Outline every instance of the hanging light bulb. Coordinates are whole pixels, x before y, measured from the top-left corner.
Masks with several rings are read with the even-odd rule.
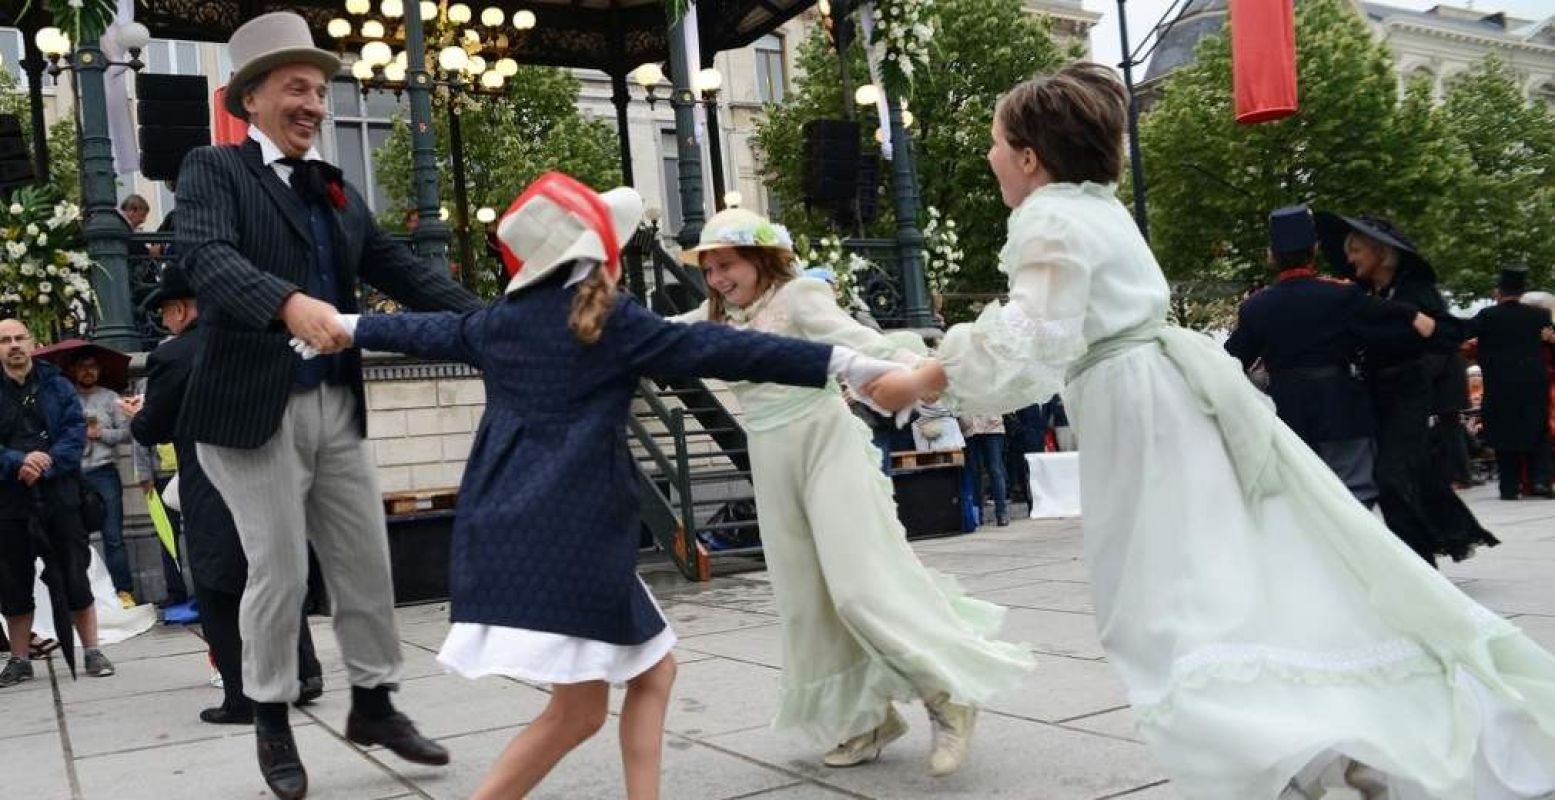
[[[402,50],[396,54],[393,63],[404,69],[408,69],[408,52]]]
[[[379,67],[393,62],[393,50],[385,41],[373,41],[366,44],[362,50],[361,60],[371,67]]]
[[[829,0],[819,0],[818,7],[819,12],[824,16],[830,16],[832,8]]]
[[[497,216],[495,209],[483,206],[477,210],[475,216],[477,221],[483,224],[489,224],[495,221]]]
[[[743,201],[743,195],[738,191],[729,191],[724,196],[724,204],[726,208],[739,208]]]
[[[404,7],[403,0],[382,0],[380,7],[381,12],[385,18],[395,19],[402,17],[404,13]]]
[[[649,62],[641,65],[634,71],[634,76],[639,85],[645,88],[651,88],[665,81],[665,75],[661,67],[657,63]]]
[[[877,143],[883,145],[886,140],[886,133],[883,128],[877,128],[874,133],[874,138]]]
[[[513,58],[502,58],[496,62],[495,69],[505,78],[512,78],[519,72],[519,64]]]
[[[913,125],[915,118],[911,111],[906,110],[901,111],[901,119],[904,127],[910,127]]]
[[[438,64],[445,72],[457,72],[463,70],[468,62],[468,56],[462,48],[455,46],[448,46],[439,51],[438,58]]]
[[[405,82],[407,75],[407,68],[399,63],[391,63],[385,66],[383,70],[384,77],[388,80],[394,82]]]
[[[327,32],[330,37],[337,39],[345,38],[351,35],[352,29],[352,25],[348,20],[341,18],[336,18],[329,21],[327,28]]]
[[[448,18],[451,23],[462,25],[468,23],[472,18],[472,11],[469,6],[462,3],[456,3],[448,7]]]
[[[481,37],[479,32],[473,29],[467,29],[463,31],[463,37],[466,42],[478,46],[481,42]]]
[[[346,0],[345,4],[345,8],[348,13],[352,15],[362,15],[367,13],[371,8],[371,4],[370,0]]]
[[[722,87],[722,75],[717,69],[709,67],[701,70],[697,73],[693,82],[696,90],[702,93],[716,92]]]
[[[533,29],[536,25],[537,20],[534,12],[527,9],[517,11],[514,15],[513,20],[514,28],[521,31]]]
[[[436,20],[439,14],[438,5],[430,0],[421,0],[420,5],[421,18],[424,25]]]
[[[481,11],[481,24],[487,27],[499,27],[504,23],[506,16],[502,9],[494,7],[487,7]]]
[[[880,96],[880,90],[878,86],[872,83],[859,86],[855,92],[855,99],[858,105],[865,106],[873,106],[878,103]]]
[[[351,68],[351,72],[354,77],[363,82],[371,80],[374,76],[374,70],[372,66],[365,61],[359,60],[354,63]]]
[[[483,73],[480,78],[480,82],[482,86],[488,89],[500,89],[503,85],[505,81],[504,77],[498,72],[494,70]]]
[[[449,212],[445,205],[439,208],[439,219],[446,222],[449,218]]]
[[[478,76],[486,71],[486,62],[483,57],[476,55],[468,58],[465,71],[473,76]]]
[[[361,36],[368,39],[382,39],[385,35],[385,27],[383,23],[377,20],[367,20],[361,24]]]

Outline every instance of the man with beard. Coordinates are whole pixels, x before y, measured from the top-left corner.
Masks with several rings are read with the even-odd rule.
[[[114,666],[98,649],[97,620],[88,574],[90,547],[80,512],[80,462],[86,439],[86,420],[72,384],[54,365],[32,358],[35,343],[25,325],[16,319],[0,319],[0,351],[3,355],[3,373],[0,377],[0,611],[6,618],[11,657],[0,672],[0,689],[33,678],[32,666],[27,660],[34,606],[33,589],[37,554],[28,525],[38,516],[54,556],[49,569],[58,569],[74,625],[85,648],[85,673],[99,678],[114,674]],[[70,634],[63,620],[55,620],[62,637]]]
[[[251,125],[245,143],[192,150],[179,171],[176,246],[198,299],[205,340],[194,362],[177,434],[195,440],[198,461],[232,512],[248,563],[248,578],[240,609],[245,693],[254,701],[258,762],[268,786],[280,798],[304,797],[308,779],[289,726],[287,704],[298,699],[297,639],[308,571],[307,542],[314,542],[333,603],[335,629],[352,687],[345,737],[362,747],[378,744],[416,763],[446,764],[450,756],[392,707],[389,694],[399,681],[402,660],[395,622],[385,519],[374,459],[365,437],[366,417],[360,355],[336,321],[338,312],[356,313],[359,282],[369,283],[406,307],[419,310],[474,310],[482,304],[443,272],[428,267],[378,229],[364,197],[318,154],[315,142],[326,112],[329,83],[341,66],[335,54],[315,48],[304,18],[281,11],[255,17],[236,31],[228,47],[235,68],[225,99],[228,111]],[[295,336],[326,356],[303,362],[287,343]]]

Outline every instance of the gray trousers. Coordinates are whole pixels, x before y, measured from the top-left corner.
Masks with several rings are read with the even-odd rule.
[[[1357,438],[1313,443],[1312,447],[1319,456],[1338,476],[1356,499],[1369,509],[1378,501],[1379,491],[1374,474],[1376,459],[1376,443],[1371,437]]]
[[[278,431],[259,449],[240,449],[198,444],[198,460],[232,512],[248,564],[248,580],[240,608],[245,693],[256,702],[290,702],[298,698],[297,641],[308,572],[307,541],[313,542],[332,603],[334,628],[352,685],[367,688],[398,682],[402,660],[394,617],[392,583],[384,513],[371,447],[358,433],[351,390],[325,385],[317,389],[293,393]]]

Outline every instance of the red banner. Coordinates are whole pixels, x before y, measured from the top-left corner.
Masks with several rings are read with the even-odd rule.
[[[226,109],[224,101],[227,87],[218,87],[215,92],[212,104],[215,140],[217,144],[240,144],[246,139],[248,126],[246,121],[232,115]]]
[[[1292,0],[1231,0],[1230,7],[1236,121],[1242,124],[1253,124],[1278,120],[1295,114],[1298,109],[1298,86],[1293,8]]]

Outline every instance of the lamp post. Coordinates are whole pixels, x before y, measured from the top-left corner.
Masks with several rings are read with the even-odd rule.
[[[700,102],[705,111],[705,122],[709,135],[709,159],[711,163],[715,209],[722,210],[728,206],[722,150],[718,98],[724,78],[716,68],[706,68],[701,70],[692,78],[691,89],[695,102]],[[673,105],[675,96],[667,81],[663,69],[655,63],[645,63],[634,70],[633,76],[645,92],[644,98],[652,108],[660,101],[669,99]]]
[[[1144,239],[1148,242],[1149,234],[1146,200],[1146,186],[1142,163],[1142,155],[1139,143],[1139,110],[1132,69],[1136,64],[1134,55],[1131,51],[1126,18],[1126,0],[1117,0],[1120,35],[1123,60],[1120,65],[1123,71],[1125,86],[1128,96],[1127,117],[1131,170],[1131,180],[1136,222]]]
[[[472,22],[475,13],[463,3],[436,3],[426,0],[405,5],[402,0],[384,0],[380,10],[391,22],[403,14],[407,20],[402,34],[408,49],[396,54],[387,37],[400,33],[378,18],[367,16],[372,6],[367,0],[347,0],[346,11],[361,21],[338,18],[329,22],[328,32],[342,45],[355,41],[365,41],[351,69],[365,94],[373,90],[411,93],[413,119],[419,102],[426,103],[425,123],[413,122],[419,191],[429,181],[432,192],[418,191],[418,235],[424,223],[432,225],[434,231],[444,227],[439,217],[429,216],[436,208],[435,138],[430,125],[432,90],[445,97],[455,195],[454,229],[458,235],[461,283],[474,290],[475,257],[465,168],[464,141],[460,112],[463,97],[497,97],[506,94],[506,81],[518,73],[517,61],[506,55],[516,36],[533,29],[537,21],[534,12],[522,9],[513,15],[510,27],[505,12],[493,6],[481,11],[478,27]],[[433,27],[432,41],[438,45],[434,63],[425,52],[421,18]],[[422,59],[412,59],[411,48],[421,43]],[[413,76],[408,67],[414,62],[426,65]],[[427,162],[425,178],[421,173],[423,154]]]
[[[72,51],[70,39],[59,28],[48,27],[38,30],[33,41],[49,63],[48,72],[55,76],[72,69],[77,78],[81,136],[82,195],[87,214],[83,230],[90,256],[98,268],[90,273],[100,317],[92,333],[93,339],[124,352],[138,351],[141,342],[134,325],[128,259],[129,224],[116,208],[114,161],[108,130],[104,75],[109,66],[122,66],[137,72],[145,66],[139,56],[150,39],[150,31],[141,23],[131,23],[120,28],[117,39],[130,55],[129,62],[112,62],[105,56],[97,39],[84,41]]]

